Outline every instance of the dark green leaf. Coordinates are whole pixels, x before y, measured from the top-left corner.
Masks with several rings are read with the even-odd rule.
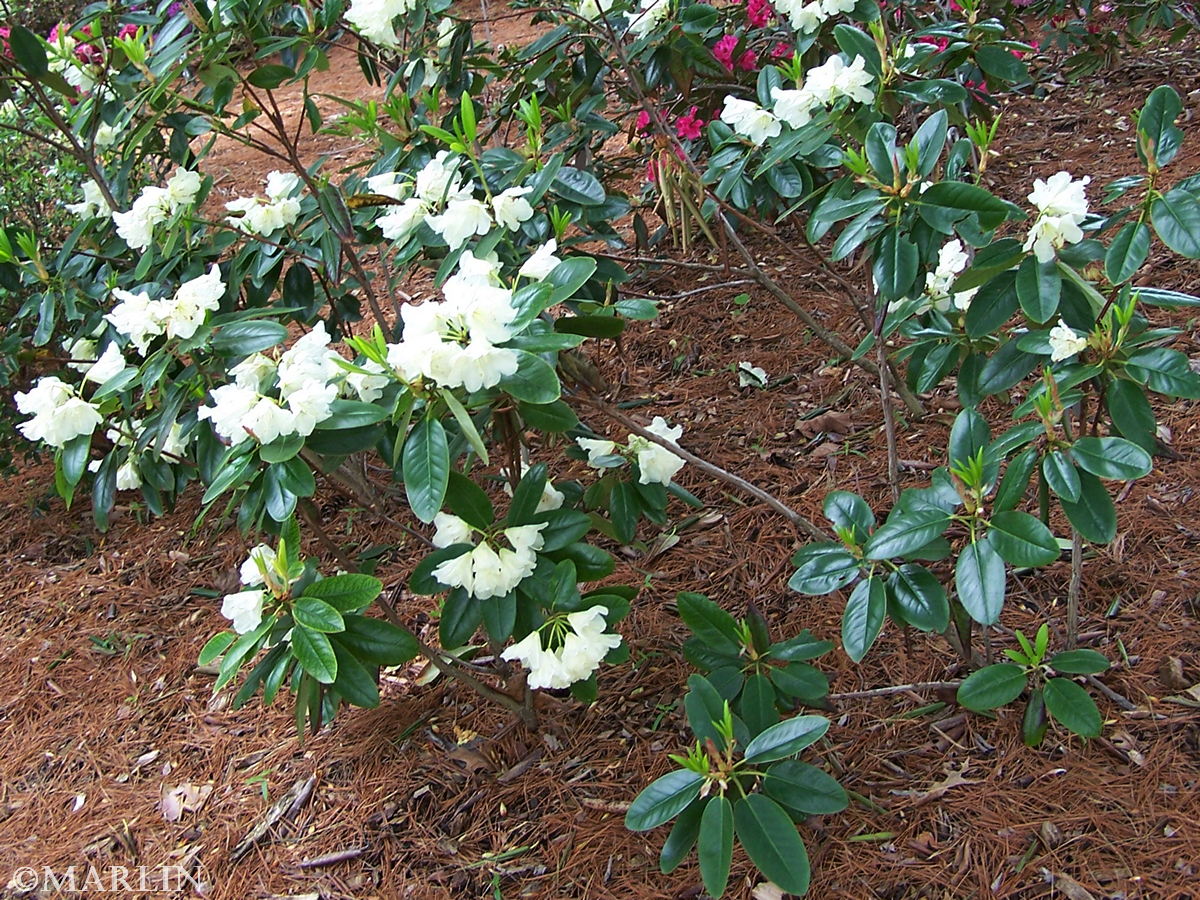
[[[413,513],[423,522],[430,523],[441,509],[448,483],[450,470],[449,449],[445,430],[439,420],[425,418],[420,420],[410,433],[404,445],[403,454],[403,475],[408,501]]]
[[[992,546],[989,540],[974,541],[963,548],[956,563],[955,582],[958,599],[972,619],[987,626],[997,621],[1003,606],[1006,587],[1006,573],[1004,561]]]
[[[886,616],[886,595],[884,581],[879,577],[870,577],[859,582],[851,593],[845,608],[842,621],[842,637],[843,649],[854,662],[860,662],[878,637]]]
[[[1017,567],[1046,565],[1058,559],[1061,551],[1053,534],[1046,525],[1034,516],[1015,510],[995,512],[991,519],[987,540],[1006,562]]]
[[[792,820],[780,806],[761,794],[753,793],[738,801],[734,808],[734,822],[737,836],[752,861],[767,879],[789,893],[800,895],[807,891],[811,875],[810,865],[806,849]]]
[[[965,679],[959,687],[957,693],[957,702],[964,707],[976,711],[985,711],[1002,706],[1016,699],[1026,689],[1027,677],[1024,669],[1014,663],[1001,663],[982,668]]]
[[[1064,674],[1093,675],[1105,672],[1109,667],[1109,660],[1101,654],[1096,651],[1088,649],[1078,649],[1058,653],[1051,657],[1048,662],[1055,671]]]
[[[676,599],[677,608],[680,616],[695,635],[715,650],[734,653],[740,652],[739,628],[733,617],[705,595],[691,592],[679,592]]]
[[[442,647],[452,649],[466,645],[482,621],[482,603],[462,588],[456,588],[447,595],[442,607],[439,625],[439,637]]]
[[[664,823],[679,814],[698,796],[704,779],[697,773],[682,769],[673,771],[659,778],[642,790],[629,807],[625,819],[625,827],[634,832],[646,831]]]
[[[769,762],[793,756],[819,739],[826,733],[829,727],[829,720],[821,716],[813,715],[805,715],[791,718],[775,724],[758,735],[745,748],[745,761],[750,764]]]
[[[808,815],[830,814],[842,811],[848,804],[847,794],[837,780],[819,768],[796,760],[786,760],[770,767],[763,781],[763,792],[786,807]]]
[[[945,589],[934,575],[923,567],[915,564],[905,564],[890,575],[887,582],[888,594],[902,621],[922,631],[943,632],[949,623],[949,605]]]
[[[1080,437],[1071,447],[1071,456],[1079,467],[1101,478],[1127,480],[1139,478],[1149,473],[1152,468],[1152,460],[1149,454],[1136,444],[1126,439],[1111,437]]]
[[[660,871],[664,874],[668,874],[676,869],[696,844],[699,835],[703,813],[711,798],[697,798],[678,817],[663,846],[660,856]]]
[[[345,615],[345,631],[337,634],[335,640],[352,651],[358,659],[376,665],[400,665],[416,657],[420,652],[418,643],[412,634],[386,621],[357,615]]]
[[[1041,264],[1034,256],[1028,256],[1019,266],[1015,284],[1021,308],[1032,321],[1041,324],[1049,321],[1058,310],[1062,284],[1062,277],[1054,260]]]
[[[1104,484],[1095,476],[1084,471],[1079,473],[1080,485],[1080,497],[1077,503],[1060,497],[1059,501],[1069,521],[1085,540],[1100,544],[1108,543],[1116,536],[1117,522],[1115,506]]]
[[[322,684],[332,684],[336,680],[338,669],[336,657],[329,639],[326,634],[298,625],[292,629],[291,646],[295,657],[306,672]]]
[[[1055,450],[1045,456],[1042,463],[1042,474],[1051,490],[1058,496],[1074,502],[1079,499],[1080,487],[1079,476],[1074,464],[1064,451]]]
[[[382,590],[382,582],[374,577],[356,573],[343,573],[333,575],[314,582],[305,589],[304,596],[318,598],[342,613],[348,613],[360,610],[372,603]]]
[[[1117,233],[1105,256],[1105,275],[1113,285],[1119,285],[1132,277],[1147,259],[1151,243],[1149,228],[1142,222],[1128,222]]]
[[[1046,683],[1043,690],[1044,699],[1047,710],[1054,720],[1072,732],[1083,737],[1097,737],[1101,734],[1102,719],[1097,706],[1088,693],[1080,686],[1065,678],[1051,678]]]
[[[1172,250],[1190,259],[1200,258],[1200,200],[1188,191],[1176,188],[1159,197],[1151,205],[1151,220],[1160,239]],[[1050,706],[1049,695],[1046,706]]]
[[[362,708],[376,708],[379,704],[379,695],[377,681],[375,675],[361,664],[349,648],[343,646],[338,640],[332,640],[331,644],[337,663],[337,678],[333,684],[334,690],[352,705]]]
[[[713,798],[705,807],[698,836],[697,851],[702,880],[706,890],[712,897],[722,897],[727,884],[732,857],[733,835],[733,818],[732,807],[728,799],[723,795]]]
[[[828,593],[850,583],[860,571],[860,562],[840,544],[828,543],[819,543],[803,547],[793,555],[792,562],[799,567],[787,583],[791,589],[801,593],[818,595]]]
[[[949,522],[949,515],[940,509],[928,508],[919,508],[906,511],[894,511],[887,520],[869,539],[864,548],[866,558],[877,560],[904,556],[928,544],[942,534]]]

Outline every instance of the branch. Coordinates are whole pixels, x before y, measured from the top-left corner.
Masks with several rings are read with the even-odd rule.
[[[744,479],[713,464],[648,430],[615,408],[595,397],[579,395],[587,403],[604,415],[621,424],[635,434],[670,451],[704,472],[717,478],[762,501],[789,521],[815,538],[824,539],[828,537],[825,532],[805,517],[785,504],[773,495]]]

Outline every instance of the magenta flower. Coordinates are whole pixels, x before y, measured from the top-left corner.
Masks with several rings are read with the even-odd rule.
[[[644,109],[639,111],[635,124],[635,128],[638,133],[644,134],[649,130],[650,122],[650,114]]]
[[[738,39],[736,35],[726,34],[714,44],[712,51],[716,59],[731,73],[734,69],[733,54],[736,49],[738,43]]]
[[[751,50],[747,49],[739,58],[738,63],[738,68],[747,71],[754,71],[758,66],[758,62],[756,54]]]
[[[696,116],[698,107],[693,105],[685,115],[679,117],[675,125],[678,138],[686,140],[695,140],[701,137],[704,121]]]
[[[773,59],[780,59],[792,57],[793,49],[791,45],[783,41],[778,41],[771,50],[770,54]]]
[[[775,12],[769,0],[748,0],[747,7],[747,18],[752,25],[760,28],[766,26],[774,16]]]

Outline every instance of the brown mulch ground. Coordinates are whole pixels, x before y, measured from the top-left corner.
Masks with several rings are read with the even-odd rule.
[[[286,701],[235,711],[193,662],[204,641],[224,624],[208,591],[229,589],[247,544],[233,529],[191,526],[199,508],[193,491],[171,516],[149,521],[131,503],[106,535],[96,533],[84,508],[63,509],[44,465],[0,484],[0,684],[0,882],[18,866],[197,865],[218,899],[284,896],[414,898],[687,898],[700,896],[694,864],[662,877],[655,862],[664,832],[634,835],[622,828],[623,808],[686,739],[678,703],[689,668],[678,651],[685,631],[671,607],[677,590],[705,591],[737,614],[753,603],[780,633],[838,634],[842,597],[800,598],[784,586],[797,536],[778,516],[686,468],[680,480],[707,504],[702,522],[674,504],[678,543],[661,553],[625,556],[618,575],[644,587],[625,626],[633,660],[602,671],[601,700],[591,707],[547,699],[542,734],[529,733],[453,686],[415,687],[413,669],[387,677],[380,709],[350,711],[300,746]],[[1102,696],[1105,736],[1086,743],[1054,731],[1038,751],[1020,744],[1018,714],[1005,709],[996,720],[962,714],[945,695],[927,694],[840,701],[827,744],[813,754],[861,798],[840,815],[812,818],[803,828],[814,864],[813,898],[1180,898],[1200,896],[1200,715],[1186,689],[1200,681],[1200,527],[1192,511],[1200,489],[1200,417],[1193,403],[1179,402],[1160,409],[1178,459],[1158,459],[1154,474],[1119,494],[1121,533],[1112,545],[1091,551],[1084,570],[1085,641],[1119,663],[1103,680],[1137,708],[1127,711]],[[876,390],[846,366],[829,366],[827,352],[759,290],[742,306],[716,274],[713,291],[664,302],[662,317],[593,352],[617,400],[648,400],[632,414],[684,424],[683,445],[763,486],[814,519],[831,487],[859,490],[884,509],[886,490]],[[1149,57],[1123,72],[1126,82],[1063,87],[1046,104],[1021,99],[1007,111],[991,175],[1014,200],[1061,166],[1102,179],[1134,166],[1130,112],[1167,71]],[[943,640],[890,629],[861,666],[834,652],[823,660],[838,693],[953,677],[955,659]],[[377,571],[388,585],[400,585],[421,553],[392,524],[333,498],[323,508],[330,534],[357,547],[390,545]],[[1003,625],[1030,630],[1046,618],[1060,632],[1069,567],[1063,563],[1016,580]],[[954,404],[933,399],[933,415],[901,432],[906,482],[915,486],[940,458]],[[781,257],[795,294],[846,332],[854,321],[822,278]],[[235,862],[232,851],[274,803],[311,778],[311,795]],[[645,276],[638,287],[667,297],[707,284],[691,273]],[[1196,291],[1196,268],[1150,264],[1141,280]],[[779,383],[767,391],[739,389],[733,367],[743,359],[764,367]],[[275,166],[227,158],[239,191]],[[739,851],[729,896],[749,896],[752,869]],[[430,627],[427,602],[411,599],[400,612],[417,629]],[[1195,326],[1183,315],[1162,316],[1186,329],[1177,346],[1197,356]],[[192,801],[173,822],[164,817],[163,798],[183,793]],[[1184,95],[1198,85],[1186,67],[1176,83]],[[639,537],[653,549],[660,533],[646,528]]]

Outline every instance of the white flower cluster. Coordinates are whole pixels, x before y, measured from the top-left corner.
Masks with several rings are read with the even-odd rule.
[[[42,441],[51,447],[60,448],[75,438],[84,435],[90,435],[101,422],[102,418],[95,404],[87,402],[78,395],[74,387],[53,376],[41,377],[30,391],[16,393],[14,397],[18,411],[33,418],[16,426],[29,441]]]
[[[179,168],[163,187],[146,186],[127,212],[113,212],[112,216],[118,235],[125,240],[130,249],[143,250],[151,245],[155,226],[174,216],[181,209],[193,203],[202,185],[202,179],[199,173]],[[85,203],[87,196],[87,189],[85,185]]]
[[[226,209],[239,215],[226,217],[229,224],[248,233],[266,236],[295,223],[301,214],[300,200],[294,195],[301,184],[299,176],[293,173],[274,171],[268,174],[265,191],[266,199],[255,197],[239,198],[225,204]]]
[[[1088,204],[1084,190],[1090,182],[1090,176],[1075,181],[1067,171],[1060,171],[1046,181],[1037,178],[1028,199],[1039,210],[1039,215],[1029,232],[1023,248],[1027,251],[1032,249],[1039,262],[1044,263],[1054,259],[1057,250],[1068,244],[1076,243],[1082,240],[1083,233],[1079,226],[1088,214]]]
[[[138,458],[131,451],[117,469],[115,477],[115,486],[118,491],[133,490],[141,486],[142,480],[138,465]],[[182,426],[177,422],[173,422],[161,449],[162,454],[182,458],[187,452],[187,443],[182,434]],[[108,429],[106,436],[116,447],[133,446],[142,430],[142,422],[136,419],[130,422],[127,429]],[[88,463],[89,471],[98,472],[102,461],[97,459]]]
[[[640,0],[638,8],[630,13],[631,21],[628,31],[639,38],[644,37],[649,33],[661,22],[668,18],[670,11],[670,0]]]
[[[489,202],[475,198],[475,182],[464,182],[460,170],[460,159],[446,151],[441,151],[417,173],[412,189],[412,195],[377,218],[376,224],[388,240],[405,240],[423,223],[440,236],[453,251],[473,236],[488,234],[494,223],[514,232],[535,213],[526,197],[533,189],[525,186],[510,187],[491,198]],[[409,186],[399,180],[401,174],[393,172],[373,176],[365,182],[371,191],[399,200],[408,192]]]
[[[635,458],[639,470],[639,482],[643,484],[658,483],[669,485],[673,477],[685,464],[684,460],[669,450],[638,435],[629,434],[627,444],[623,447],[611,440],[576,438],[577,444],[588,453],[588,464],[600,467],[609,467],[602,458],[618,455]],[[682,436],[683,426],[670,427],[661,416],[656,416],[646,430],[670,442],[676,442]]]
[[[208,273],[182,283],[171,298],[151,300],[145,289],[136,293],[116,288],[112,294],[119,302],[105,317],[120,333],[128,337],[140,354],[145,355],[154,338],[161,335],[185,340],[191,338],[205,321],[209,312],[216,311],[226,288],[217,265],[213,264]]]
[[[236,381],[215,388],[211,395],[211,404],[199,407],[198,418],[210,420],[216,433],[235,446],[252,438],[266,445],[281,436],[296,434],[307,437],[317,425],[329,417],[339,389],[334,381],[343,371],[339,355],[328,347],[330,338],[322,321],[313,330],[299,339],[275,362],[263,354],[253,354],[230,371]],[[266,395],[273,385],[278,391],[278,398]]]
[[[787,17],[794,30],[808,35],[814,32],[827,20],[841,13],[852,12],[858,0],[786,0],[776,0],[774,5],[779,15]]]
[[[544,647],[541,629],[532,632],[522,640],[507,648],[501,655],[504,660],[519,660],[529,673],[527,686],[531,689],[561,689],[590,677],[609,652],[621,644],[620,635],[606,632],[605,617],[609,610],[600,604],[586,610],[565,614],[565,629],[562,619],[555,619],[543,626],[557,636],[561,633],[561,643],[555,650]]]
[[[247,590],[227,595],[223,598],[221,614],[232,621],[233,630],[241,635],[257,629],[261,623],[264,605],[269,593],[264,585],[266,573],[274,569],[276,562],[275,550],[264,544],[260,544],[251,550],[249,555],[240,568],[240,581]]]
[[[67,211],[83,219],[96,218],[107,219],[112,217],[113,210],[97,184],[93,179],[86,179],[81,186],[84,198],[78,203],[64,205]]]
[[[479,600],[505,596],[534,571],[537,561],[536,553],[543,545],[542,531],[547,524],[515,526],[504,529],[499,533],[510,546],[494,548],[486,536],[476,543],[474,536],[478,530],[453,514],[438,513],[434,520],[436,531],[433,540],[434,547],[443,548],[458,544],[473,544],[473,549],[439,564],[432,573],[441,583],[453,588],[460,587]]]
[[[1080,336],[1060,317],[1056,326],[1051,329],[1048,338],[1051,350],[1051,362],[1058,362],[1069,358],[1085,349],[1088,345],[1088,339],[1086,335]]]
[[[509,289],[496,286],[498,263],[493,260],[481,259],[468,252],[461,258],[459,272],[443,284],[444,301],[429,300],[419,305],[407,304],[400,309],[404,327],[402,341],[388,346],[388,362],[404,381],[411,382],[428,378],[443,387],[463,387],[470,391],[493,387],[504,377],[516,372],[520,358],[515,350],[497,347],[513,336],[509,326],[516,316]]]
[[[565,499],[565,495],[554,486],[551,480],[547,478],[540,498],[534,512],[538,513],[560,509]],[[513,490],[508,481],[508,469],[500,468],[500,474],[503,479],[503,490],[509,496],[513,496]],[[530,466],[522,460],[521,467],[522,478]]]
[[[414,0],[352,0],[350,7],[345,14],[345,18],[362,36],[383,47],[400,48],[401,42],[394,25],[395,18],[406,13],[415,6]]]
[[[944,313],[953,307],[964,313],[968,308],[979,287],[960,292],[952,292],[953,283],[959,274],[967,267],[969,260],[960,240],[954,239],[944,244],[939,252],[937,265],[934,271],[927,274],[923,301],[916,311],[919,315],[931,309]]]
[[[602,17],[611,11],[615,5],[616,0],[579,0],[578,7],[578,12],[580,16],[590,21],[593,21]]]
[[[87,337],[64,343],[64,348],[71,361],[67,367],[83,373],[85,381],[90,381],[96,384],[102,384],[123,370],[126,366],[125,359],[117,343],[109,343],[102,354],[97,357],[97,342]]]
[[[841,56],[834,55],[821,65],[808,71],[799,89],[773,88],[774,108],[770,111],[751,101],[726,95],[720,119],[759,147],[782,132],[781,122],[797,129],[810,122],[815,109],[828,107],[843,97],[859,103],[871,103],[875,95],[869,86],[874,77],[866,70],[864,57],[856,56],[848,66]]]

